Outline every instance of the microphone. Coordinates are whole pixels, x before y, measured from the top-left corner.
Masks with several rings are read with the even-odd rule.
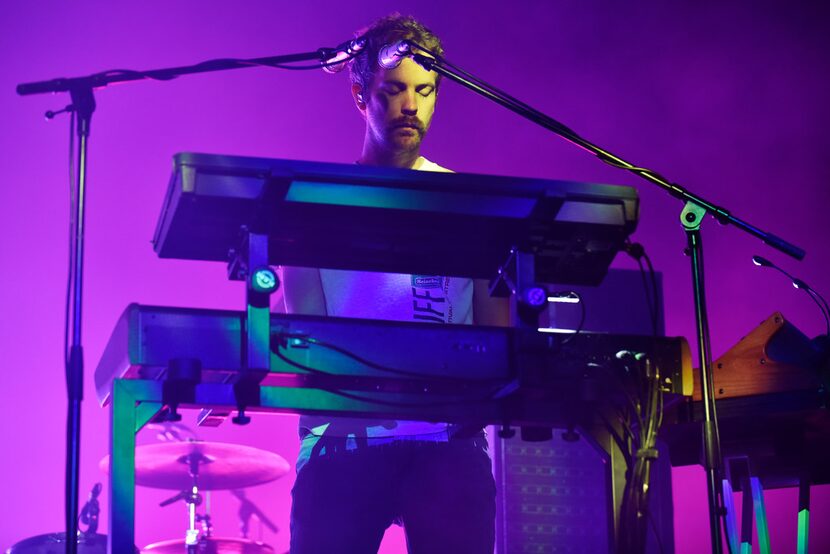
[[[754,255],[752,258],[753,263],[758,266],[767,267],[776,267],[772,262],[758,255]]]
[[[818,292],[813,289],[802,280],[795,277],[765,258],[757,255],[752,257],[753,263],[760,267],[770,267],[782,273],[789,279],[794,288],[804,290],[818,306],[825,320],[827,329],[827,334],[830,335],[830,307],[825,299]]]
[[[394,43],[386,45],[379,50],[378,55],[378,63],[381,68],[388,69],[393,69],[399,66],[403,59],[411,54],[411,47],[408,41],[404,40],[400,40]]]
[[[647,354],[643,352],[636,352],[628,350],[621,350],[615,353],[615,358],[619,360],[631,359],[632,358],[637,361],[641,361],[647,357]]]
[[[359,52],[363,50],[366,44],[365,38],[361,37],[342,44],[333,49],[334,55],[323,62],[322,68],[326,73],[335,74],[341,72],[347,67],[349,61],[356,56]]]

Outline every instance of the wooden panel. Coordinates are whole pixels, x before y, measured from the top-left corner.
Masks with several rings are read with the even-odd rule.
[[[730,398],[772,393],[805,390],[820,387],[818,357],[809,339],[783,317],[780,312],[775,312],[713,363],[715,398]],[[694,370],[694,400],[701,400],[699,370]]]

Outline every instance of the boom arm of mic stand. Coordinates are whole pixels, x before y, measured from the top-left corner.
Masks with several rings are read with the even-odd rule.
[[[84,77],[70,78],[59,78],[43,81],[19,84],[16,88],[17,94],[26,95],[69,91],[80,88],[97,89],[116,83],[149,79],[156,80],[170,80],[183,75],[211,72],[254,67],[272,66],[297,62],[317,60],[323,62],[330,56],[333,49],[329,48],[322,48],[312,52],[255,58],[243,60],[235,60],[219,59],[202,62],[194,65],[138,71],[119,71],[99,73]]]
[[[540,126],[551,131],[575,145],[593,154],[610,165],[627,170],[656,185],[684,203],[691,202],[703,208],[723,224],[731,224],[760,239],[768,245],[798,260],[804,259],[805,251],[797,246],[734,216],[727,210],[688,191],[679,185],[670,181],[650,170],[634,165],[581,137],[562,123],[543,113],[501,92],[467,78],[444,62],[421,54],[414,54],[412,59],[427,70],[431,70],[489,99]]]

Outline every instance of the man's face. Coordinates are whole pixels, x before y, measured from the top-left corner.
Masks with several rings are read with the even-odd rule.
[[[431,122],[436,102],[436,73],[427,71],[407,57],[396,69],[378,71],[369,87],[362,95],[365,102],[364,112],[367,122],[367,130],[372,141],[379,147],[385,150],[396,152],[418,150]]]

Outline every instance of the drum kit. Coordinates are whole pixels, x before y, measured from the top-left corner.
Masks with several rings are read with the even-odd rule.
[[[154,488],[181,491],[159,504],[166,506],[182,500],[187,504],[188,524],[183,538],[152,543],[141,550],[141,554],[274,554],[275,550],[269,545],[248,538],[249,520],[254,515],[266,527],[275,533],[279,530],[256,505],[248,499],[243,489],[273,481],[288,473],[290,466],[284,458],[275,453],[243,445],[191,440],[151,444],[137,447],[135,459],[136,485]],[[241,538],[214,537],[210,513],[198,513],[197,509],[202,503],[204,491],[228,490],[240,503],[239,511]],[[78,554],[106,554],[106,536],[97,533],[99,508],[97,500],[102,485],[96,484],[80,516],[81,523],[88,527],[78,535]],[[53,533],[29,538],[19,542],[7,550],[5,554],[64,554],[66,545],[65,533]],[[103,471],[109,472],[109,459],[108,455],[98,464]]]

